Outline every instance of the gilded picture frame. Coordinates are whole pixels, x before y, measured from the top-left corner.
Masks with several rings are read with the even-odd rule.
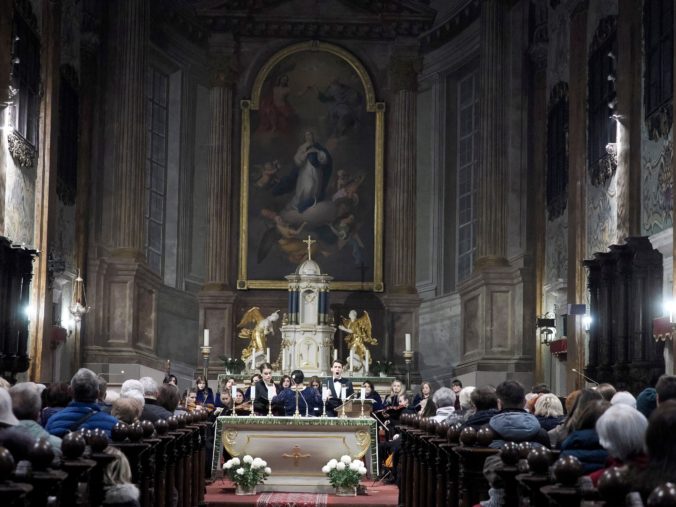
[[[384,125],[385,103],[376,101],[373,84],[363,64],[351,52],[332,44],[314,41],[290,45],[274,54],[262,67],[255,78],[250,99],[241,100],[241,166],[238,289],[287,289],[285,277],[307,258],[308,248],[306,238],[312,235],[312,258],[320,265],[322,272],[333,276],[332,290],[383,292],[383,223]]]

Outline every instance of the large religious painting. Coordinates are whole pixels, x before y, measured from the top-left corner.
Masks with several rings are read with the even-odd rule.
[[[284,277],[293,272],[308,256],[308,251],[324,272],[334,277],[333,289],[382,291],[383,146],[384,104],[376,102],[372,83],[363,65],[352,55],[340,47],[324,43],[312,42],[292,45],[275,54],[261,69],[254,83],[250,100],[242,100],[240,253],[239,257],[238,288],[288,288]]]

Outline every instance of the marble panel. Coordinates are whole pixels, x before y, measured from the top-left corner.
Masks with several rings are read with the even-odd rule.
[[[490,306],[490,325],[488,337],[490,342],[491,352],[503,352],[509,349],[510,345],[510,336],[512,308],[511,307],[511,295],[509,290],[495,290],[490,292],[489,296],[491,301]]]
[[[642,130],[641,169],[641,232],[645,235],[655,234],[672,226],[672,194],[673,190],[672,173],[673,141],[673,129],[667,139],[660,139],[656,141],[650,141],[647,137],[644,126]]]

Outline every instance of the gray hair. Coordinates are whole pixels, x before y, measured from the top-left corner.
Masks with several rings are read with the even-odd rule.
[[[627,391],[618,391],[613,396],[609,402],[613,405],[620,404],[624,404],[633,408],[636,408],[636,398],[632,394]]]
[[[41,408],[41,398],[36,384],[32,382],[24,382],[17,384],[9,389],[9,393],[12,401],[12,410],[15,416],[20,420],[37,420],[39,416]]]
[[[469,386],[462,388],[460,392],[458,393],[459,401],[461,409],[465,410],[469,410],[472,406],[471,395],[475,388],[474,386]]]
[[[450,406],[454,406],[456,400],[456,396],[452,389],[446,387],[442,387],[436,391],[433,396],[432,400],[438,409],[439,408]]]
[[[142,384],[144,397],[156,398],[158,391],[158,386],[154,379],[150,377],[146,376],[139,379],[139,382]]]
[[[80,402],[95,402],[98,396],[99,382],[98,376],[92,370],[85,368],[80,368],[71,379],[70,386],[72,393],[73,400]]]
[[[143,393],[144,388],[140,381],[135,379],[128,379],[121,384],[120,391],[120,396],[124,395],[127,391],[135,390]]]
[[[628,405],[620,403],[609,407],[596,423],[596,428],[601,446],[607,450],[610,455],[624,461],[632,456],[644,452],[644,445],[645,435],[648,424],[646,417],[640,412]]]
[[[550,393],[540,394],[535,404],[534,409],[534,415],[544,417],[553,417],[562,416],[564,412],[562,404],[558,397],[554,394]]]

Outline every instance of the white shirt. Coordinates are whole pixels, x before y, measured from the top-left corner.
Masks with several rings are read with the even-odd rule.
[[[277,394],[275,385],[274,384],[268,385],[266,384],[268,395],[268,400],[272,400],[276,395]]]

